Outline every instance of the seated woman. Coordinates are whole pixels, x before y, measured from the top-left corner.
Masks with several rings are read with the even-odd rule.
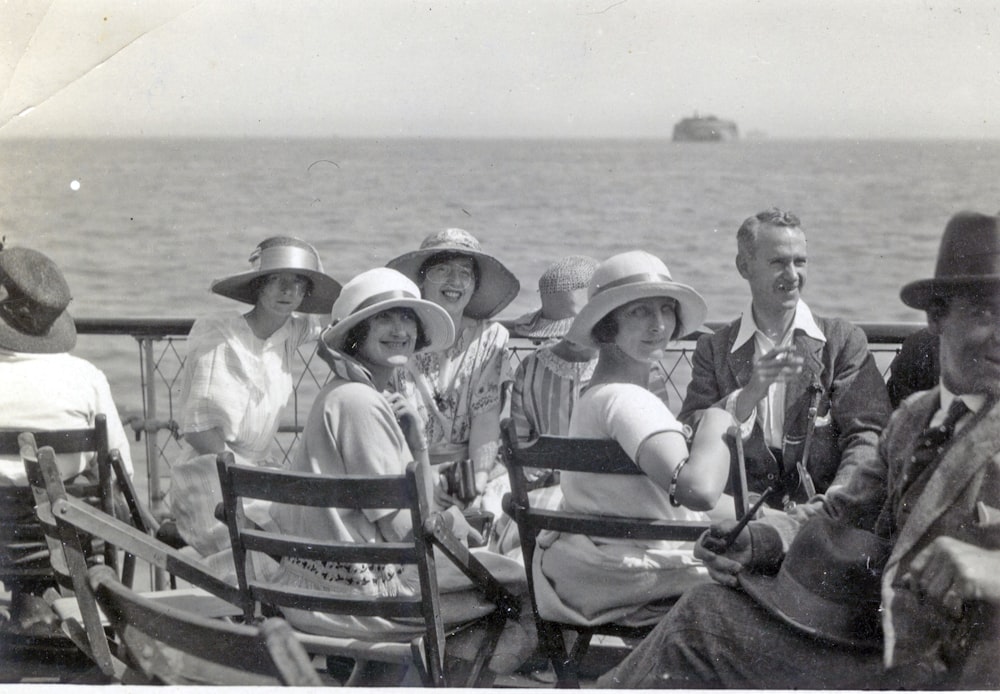
[[[599,350],[598,362],[588,387],[579,400],[570,422],[569,436],[614,439],[645,473],[643,477],[564,472],[560,477],[564,509],[583,513],[660,520],[707,520],[705,513],[718,505],[720,512],[732,514],[732,504],[718,504],[729,477],[730,455],[724,436],[735,423],[723,409],[709,411],[689,454],[684,428],[659,398],[648,390],[651,360],[660,358],[670,341],[699,327],[706,314],[705,302],[694,289],[673,281],[666,266],[657,258],[640,250],[614,256],[599,265],[590,284],[590,298],[575,320],[566,338]],[[535,591],[540,613],[544,618],[586,625],[613,622],[652,624],[663,615],[665,601],[680,595],[686,588],[708,579],[707,572],[692,555],[692,543],[657,541],[630,541],[549,532],[541,533],[534,559]]]
[[[228,312],[196,320],[189,335],[188,352],[183,372],[178,426],[183,439],[181,457],[172,464],[170,498],[172,512],[183,540],[220,571],[233,572],[228,529],[214,517],[215,506],[223,499],[214,460],[222,450],[230,450],[241,464],[278,466],[279,461],[272,448],[280,414],[293,390],[292,359],[300,345],[316,338],[323,326],[319,317],[298,314],[329,314],[341,285],[323,272],[319,255],[311,245],[291,237],[272,237],[260,243],[250,257],[251,269],[214,282],[210,291],[253,306],[249,311]],[[266,508],[251,511],[256,522],[267,522]]]
[[[447,229],[425,238],[419,250],[406,253],[390,261],[388,266],[399,271],[419,286],[423,297],[443,308],[455,324],[455,338],[444,351],[419,354],[394,375],[390,388],[414,404],[424,425],[431,463],[444,469],[445,465],[470,461],[474,479],[468,480],[464,497],[453,492],[441,498],[462,507],[489,511],[498,517],[501,512],[500,504],[507,482],[505,469],[499,459],[499,429],[503,384],[512,379],[507,351],[508,331],[501,324],[489,321],[517,296],[520,286],[514,275],[497,259],[481,250],[479,242],[468,232],[460,229]]]
[[[447,348],[455,337],[448,313],[434,303],[420,299],[418,287],[395,270],[380,268],[362,273],[346,284],[333,309],[333,322],[321,337],[331,351],[327,360],[333,369],[332,379],[323,387],[312,407],[290,469],[294,471],[328,475],[402,475],[410,462],[428,466],[427,440],[412,405],[398,393],[385,393],[395,370],[410,361],[414,354]],[[278,505],[271,508],[271,516],[282,533],[341,541],[392,542],[413,534],[409,513],[370,510],[362,512],[339,509]],[[345,565],[306,559],[284,559],[274,581],[307,589],[374,594],[419,594],[419,577],[412,567],[384,565]],[[406,624],[379,617],[359,617],[286,609],[285,617],[299,629],[313,633],[375,638],[382,632],[418,635],[424,625]],[[500,581],[523,586],[523,569],[514,561],[483,552],[478,556]],[[453,564],[442,556],[436,565],[441,592],[467,591],[472,586]],[[505,635],[497,649],[508,657],[494,658],[496,665],[510,664],[511,653],[520,653],[525,635],[522,629],[515,635]],[[458,506],[446,509],[457,537],[478,539]],[[470,617],[482,614],[481,607],[473,604]]]

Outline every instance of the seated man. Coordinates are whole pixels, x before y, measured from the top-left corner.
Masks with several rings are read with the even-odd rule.
[[[895,408],[912,393],[932,388],[937,384],[939,376],[939,350],[938,337],[925,327],[911,334],[903,341],[900,351],[893,360],[890,366],[890,377],[886,383],[891,404]]]
[[[940,338],[940,386],[909,399],[895,412],[880,439],[878,457],[855,468],[847,486],[829,492],[818,512],[798,529],[796,513],[751,522],[727,548],[717,541],[732,524],[710,529],[695,550],[721,585],[708,584],[689,591],[626,660],[597,683],[603,686],[634,687],[914,689],[996,689],[1000,682],[1000,461],[1000,219],[968,212],[954,216],[944,232],[934,278],[909,283],[902,290],[903,303],[926,311],[930,330]]]
[[[111,448],[118,448],[127,469],[132,472],[129,444],[118,415],[106,377],[88,361],[67,354],[76,344],[76,328],[67,308],[71,298],[69,288],[59,268],[45,255],[30,249],[0,247],[0,428],[13,431],[35,431],[92,427],[98,414],[106,414]],[[50,612],[39,596],[53,582],[43,581],[4,587],[12,593],[11,620],[25,627],[49,616]],[[24,465],[19,456],[0,456],[0,485],[27,485]],[[58,455],[57,463],[65,481],[89,470],[91,453]],[[0,566],[17,558],[6,555],[8,547],[0,547]]]
[[[741,424],[749,490],[759,493],[771,486],[771,506],[787,508],[848,479],[851,468],[876,458],[876,442],[891,410],[882,378],[868,349],[865,333],[845,320],[815,316],[800,297],[807,275],[806,239],[797,216],[774,208],[745,219],[737,233],[736,267],[751,289],[751,301],[740,318],[698,341],[693,357],[692,378],[678,419],[695,427],[704,410],[713,405],[725,406]]]

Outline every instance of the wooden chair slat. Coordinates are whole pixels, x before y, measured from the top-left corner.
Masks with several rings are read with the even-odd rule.
[[[303,473],[288,472],[270,468],[242,468],[238,466],[233,469],[232,482],[234,494],[245,497],[302,506],[361,509],[383,509],[407,507],[411,500],[411,491],[406,487],[402,476],[369,477],[345,476],[336,479]]]
[[[244,547],[248,550],[259,552],[273,556],[284,556],[320,560],[335,556],[343,563],[391,564],[415,564],[418,560],[418,554],[412,543],[367,543],[321,542],[309,538],[279,534],[250,528],[243,532]]]

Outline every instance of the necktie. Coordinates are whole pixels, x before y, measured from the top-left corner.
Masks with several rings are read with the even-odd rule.
[[[875,533],[882,538],[891,538],[897,528],[904,524],[909,514],[909,507],[904,498],[919,494],[933,468],[933,464],[944,451],[954,432],[955,426],[959,419],[970,411],[961,399],[955,398],[951,404],[944,420],[940,425],[926,428],[919,437],[911,458],[911,464],[893,494],[887,498],[880,515],[875,524]]]
[[[952,437],[958,420],[970,411],[963,401],[959,398],[955,398],[951,404],[944,421],[938,426],[928,428],[923,431],[919,439],[911,460],[914,464],[909,475],[910,479],[916,479],[930,463],[934,462],[941,454]]]

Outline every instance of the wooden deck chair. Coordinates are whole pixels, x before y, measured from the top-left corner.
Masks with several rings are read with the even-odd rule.
[[[202,566],[144,532],[67,493],[51,447],[34,448],[32,434],[22,434],[23,447],[21,453],[36,502],[35,510],[50,550],[50,562],[63,596],[50,602],[61,619],[63,629],[76,645],[92,659],[105,679],[117,682],[124,677],[126,669],[114,643],[109,641],[108,622],[96,607],[87,579],[88,565],[85,548],[98,539],[104,545],[179,576],[198,587],[193,589],[151,592],[146,597],[172,609],[191,612],[207,617],[233,617],[242,612],[235,605],[238,595],[236,588],[212,575]]]
[[[261,610],[291,608],[335,614],[415,620],[423,625],[422,636],[414,638],[412,628],[397,640],[366,641],[360,638],[318,636],[297,632],[309,653],[346,656],[362,661],[415,663],[425,685],[464,684],[468,686],[479,684],[507,618],[516,618],[520,608],[520,598],[511,594],[449,531],[438,514],[430,515],[416,467],[412,464],[403,475],[336,477],[235,465],[231,452],[218,456],[225,520],[229,528],[245,617],[252,620]],[[414,533],[411,541],[395,543],[332,542],[327,539],[290,536],[257,529],[244,516],[243,499],[261,499],[282,504],[355,509],[399,509],[411,515]],[[264,553],[276,559],[294,557],[354,564],[398,564],[415,566],[419,576],[421,592],[420,596],[376,597],[296,588],[270,582],[256,575],[253,560],[254,553]],[[444,664],[448,595],[439,595],[435,565],[435,545],[462,570],[478,589],[480,606],[497,606],[484,618],[488,627],[478,656],[465,683],[446,683]],[[467,622],[452,631],[470,626]]]
[[[267,619],[259,627],[234,624],[171,608],[133,591],[121,584],[114,572],[107,566],[95,566],[89,570],[89,585],[97,602],[115,630],[129,665],[142,674],[150,683],[172,685],[229,685],[233,686],[278,685],[318,686],[322,683],[307,654],[286,622],[278,618]]]
[[[559,510],[546,510],[532,507],[529,496],[530,483],[524,468],[609,474],[638,475],[644,474],[615,440],[611,440],[542,436],[527,445],[519,444],[513,421],[508,418],[501,423],[502,455],[508,470],[512,491],[503,500],[504,509],[517,523],[539,641],[540,650],[554,665],[558,687],[571,688],[579,687],[579,668],[594,636],[599,634],[628,638],[643,638],[653,627],[636,627],[612,623],[588,627],[545,620],[539,614],[534,592],[533,559],[538,533],[546,530],[600,537],[654,540],[694,541],[709,527],[710,523],[695,521],[654,521],[575,513]],[[731,479],[739,493],[734,495],[738,514],[742,512],[746,497],[745,488],[740,486],[739,476],[731,472]],[[564,632],[576,634],[571,650],[567,649]]]
[[[28,486],[0,486],[0,577],[9,592],[12,605],[19,604],[24,591],[41,592],[45,586],[53,587],[56,577],[50,564],[49,550],[44,532],[35,516],[33,493]],[[40,445],[49,445],[58,453],[93,453],[93,475],[82,475],[67,485],[69,492],[107,510],[114,510],[117,489],[130,508],[135,498],[131,480],[120,472],[115,474],[116,451],[109,449],[106,415],[96,415],[94,427],[33,432]],[[58,637],[22,631],[13,627],[4,630],[0,642],[0,649],[11,657],[48,657],[45,652],[52,651],[54,657],[74,647]],[[19,431],[3,430],[0,434],[0,454],[8,456],[20,455]],[[104,561],[117,566],[118,557],[112,548],[88,547],[88,557],[104,552]],[[130,581],[134,563],[126,556],[123,566],[125,580]],[[116,483],[116,477],[125,480],[124,486]],[[118,469],[124,471],[119,459]]]

